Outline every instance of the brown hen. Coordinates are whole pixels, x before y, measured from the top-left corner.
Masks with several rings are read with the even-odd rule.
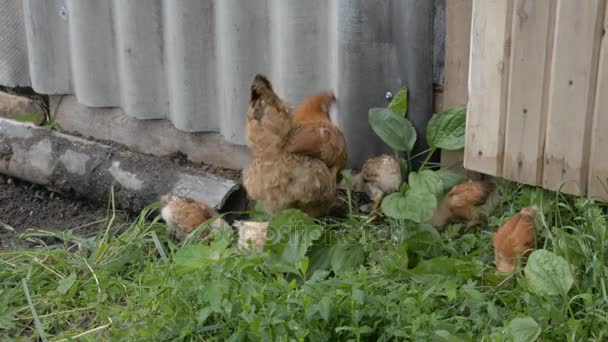
[[[243,182],[249,196],[256,201],[261,201],[267,211],[274,213],[290,208],[299,209],[314,217],[325,215],[333,205],[336,199],[336,172],[331,171],[322,160],[313,156],[321,153],[303,153],[301,148],[297,148],[299,139],[292,138],[293,129],[298,127],[294,121],[291,106],[279,98],[275,93],[270,82],[263,75],[256,75],[251,88],[251,97],[247,115],[247,141],[252,154],[252,160],[249,166],[243,171]]]
[[[537,211],[536,207],[523,208],[519,213],[512,217],[497,230],[493,239],[493,243],[495,250],[495,261],[497,269],[502,272],[512,272],[520,261],[524,253],[534,247],[535,240],[534,225],[534,217]]]
[[[203,223],[217,215],[216,211],[205,203],[202,203],[190,198],[177,196],[172,194],[166,194],[161,199],[162,206],[161,215],[169,227],[174,230],[178,239],[183,241],[187,236],[199,227]],[[202,233],[200,239],[208,236],[211,231],[215,230],[227,225],[225,221],[221,219],[216,219],[210,224],[209,228]]]
[[[329,111],[331,106],[336,100],[335,96],[331,91],[314,95],[306,99],[296,111],[294,116],[295,126],[291,133],[286,150],[289,152],[303,154],[323,161],[329,169],[336,174],[346,167],[347,159],[346,140],[341,130],[332,123],[329,116]]]
[[[429,222],[431,225],[441,226],[447,223],[466,222],[468,227],[472,227],[483,223],[494,210],[498,204],[498,195],[496,185],[490,180],[486,180],[476,181],[471,180],[454,186],[440,202],[437,209]]]

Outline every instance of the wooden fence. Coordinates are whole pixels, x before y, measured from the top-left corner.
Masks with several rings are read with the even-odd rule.
[[[465,168],[523,183],[542,186],[554,190],[564,181],[574,181],[566,184],[562,191],[575,194],[580,192],[608,200],[608,84],[608,43],[604,38],[608,14],[606,0],[473,0],[472,5],[468,88],[469,92],[466,143],[464,162]],[[449,4],[446,15],[450,20]]]

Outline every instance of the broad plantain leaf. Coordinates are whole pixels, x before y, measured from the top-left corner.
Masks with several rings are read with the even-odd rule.
[[[411,172],[408,177],[408,183],[412,189],[418,189],[429,192],[436,196],[439,199],[443,193],[443,188],[442,181],[439,175],[435,172],[431,170],[424,170],[420,172]]]
[[[454,186],[463,182],[467,179],[465,176],[454,172],[447,169],[441,169],[435,172],[440,178],[442,182],[443,191],[444,193],[448,191],[454,187]]]
[[[441,236],[435,227],[424,223],[419,225],[414,229],[408,231],[405,236],[403,242],[406,246],[407,250],[417,254],[424,255],[430,248],[435,247],[441,244]]]
[[[335,237],[335,233],[326,229],[322,234],[322,236],[311,245],[306,255],[308,256],[309,260],[309,264],[306,276],[308,277],[312,276],[315,272],[320,271],[325,271],[331,269],[331,262],[330,255],[332,246],[332,242],[337,241]]]
[[[574,280],[568,262],[563,258],[547,250],[542,249],[533,252],[530,256],[524,271],[527,281],[534,292],[539,295],[555,295],[566,294],[572,287]]]
[[[396,114],[403,117],[407,117],[408,97],[408,90],[406,87],[402,87],[392,100],[388,107],[392,111]]]
[[[514,342],[532,342],[537,340],[541,333],[541,328],[533,318],[529,317],[523,318],[516,318],[511,321],[508,325],[508,330],[512,337]]]
[[[350,270],[363,263],[364,257],[363,247],[359,244],[347,241],[340,241],[332,247],[330,254],[331,265],[334,272],[337,273]]]
[[[450,107],[432,117],[427,126],[427,143],[432,148],[438,148],[448,150],[457,150],[464,147],[465,139],[466,113],[464,107]]]
[[[411,152],[416,141],[417,136],[413,124],[405,118],[394,113],[392,110],[383,108],[372,108],[369,112],[369,123],[376,134],[389,146],[394,150]]]
[[[304,213],[298,210],[290,209],[274,215],[269,225],[266,245],[264,250],[268,252],[266,259],[266,263],[270,265],[273,270],[281,272],[287,272],[298,273],[301,260],[305,257],[306,253],[313,242],[321,237],[323,232],[323,228],[315,223],[313,219]]]
[[[407,219],[419,223],[427,221],[432,215],[437,206],[437,199],[434,195],[423,188],[412,188],[404,193],[399,192],[391,194],[384,199],[381,206],[382,211],[388,216],[397,219]]]

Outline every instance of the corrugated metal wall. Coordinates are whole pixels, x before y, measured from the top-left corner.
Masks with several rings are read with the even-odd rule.
[[[229,142],[242,144],[249,85],[255,73],[268,74],[281,96],[296,104],[312,92],[329,89],[335,90],[339,100],[338,120],[346,132],[352,162],[357,163],[384,147],[368,127],[367,110],[371,107],[386,104],[385,93],[406,84],[411,90],[411,116],[423,139],[425,124],[432,111],[433,53],[433,22],[434,2],[427,0],[101,0],[0,0],[0,84],[9,86],[30,85],[41,94],[75,94],[81,104],[97,107],[122,107],[128,115],[142,119],[169,118],[178,129],[186,131],[220,131]]]

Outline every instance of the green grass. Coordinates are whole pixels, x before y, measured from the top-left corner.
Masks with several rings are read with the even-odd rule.
[[[575,198],[533,188],[501,183],[502,198],[501,209],[489,221],[492,231],[522,207],[535,204],[542,208],[537,220],[537,248],[548,250],[568,261],[567,270],[574,280],[570,288],[553,284],[551,273],[539,284],[519,271],[511,275],[496,274],[493,266],[492,233],[486,230],[461,232],[462,227],[455,225],[440,233],[430,227],[405,221],[371,221],[355,209],[349,219],[314,222],[300,213],[290,211],[273,217],[270,231],[272,237],[264,254],[242,253],[234,248],[234,237],[230,231],[224,231],[203,242],[188,241],[184,246],[177,246],[151,207],[145,209],[137,220],[127,227],[116,226],[110,210],[105,230],[93,237],[81,237],[69,231],[58,233],[27,232],[15,237],[38,243],[37,248],[0,251],[0,340],[119,340],[148,341],[159,340],[216,341],[265,340],[328,340],[523,341],[534,339],[539,332],[541,341],[602,341],[608,338],[607,240],[606,206],[586,198]],[[538,286],[562,289],[557,295],[543,293]],[[44,236],[59,239],[60,243],[44,246]],[[215,251],[220,253],[220,260],[208,259]]]

